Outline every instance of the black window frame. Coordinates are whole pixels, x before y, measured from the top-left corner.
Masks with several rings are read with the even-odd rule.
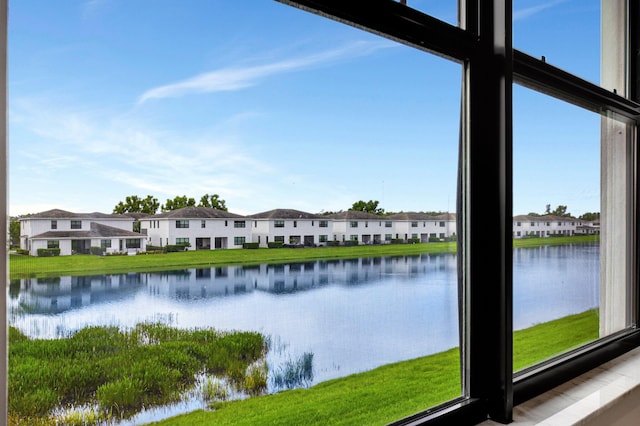
[[[142,245],[141,238],[129,238],[125,239],[125,248],[130,249],[138,248],[136,249],[138,249],[142,247]]]
[[[628,1],[628,52],[629,97],[624,97],[546,63],[543,58],[535,58],[512,48],[512,0],[469,0],[460,2],[461,27],[448,24],[399,2],[388,0],[370,0],[365,4],[352,0],[277,0],[282,2],[452,60],[462,64],[464,101],[462,105],[459,176],[459,199],[457,205],[458,255],[460,288],[467,295],[460,307],[462,341],[463,397],[397,421],[398,425],[477,424],[489,418],[502,423],[512,422],[513,407],[610,360],[640,345],[640,331],[634,326],[521,373],[513,374],[512,323],[512,198],[512,92],[514,82],[555,98],[598,113],[613,112],[635,124],[635,137],[638,144],[640,124],[640,56],[634,53],[640,51],[640,3]],[[640,318],[640,287],[636,273],[634,283],[633,316]],[[635,228],[633,247],[635,270],[639,265],[638,232]],[[634,210],[638,212],[639,186],[634,181]],[[472,291],[471,283],[483,283],[481,292]],[[635,163],[639,165],[640,149],[635,149]],[[487,252],[496,254],[490,257],[484,256]]]
[[[76,229],[82,229],[82,221],[80,220],[71,220],[70,223],[70,229],[78,230]]]
[[[176,229],[188,229],[189,227],[189,220],[184,220],[184,219],[182,220],[177,220],[175,221],[175,225]]]

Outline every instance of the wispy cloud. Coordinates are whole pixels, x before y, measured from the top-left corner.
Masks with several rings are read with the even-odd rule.
[[[132,116],[110,115],[103,111],[94,114],[90,112],[51,107],[49,103],[17,101],[11,119],[30,129],[33,135],[13,148],[15,156],[26,158],[31,166],[26,170],[14,170],[15,177],[27,177],[32,181],[36,179],[53,179],[62,187],[73,181],[75,193],[83,194],[95,203],[104,202],[95,199],[95,195],[105,183],[112,188],[120,188],[121,196],[152,193],[160,199],[183,194],[196,197],[208,193],[218,193],[226,199],[250,197],[253,191],[264,191],[259,184],[265,177],[277,173],[273,167],[252,154],[242,141],[240,135],[231,134],[226,136],[217,127],[215,132],[202,129],[194,136],[184,132],[176,133],[153,130]],[[67,156],[64,152],[74,153]]]
[[[556,0],[533,6],[523,9],[513,11],[513,19],[514,21],[528,18],[532,16],[541,12],[542,11],[555,6],[559,4],[564,3],[569,0]]]
[[[183,96],[188,94],[205,93],[240,90],[257,84],[261,79],[278,74],[293,72],[329,64],[347,58],[366,56],[380,49],[392,46],[389,42],[371,42],[359,41],[334,49],[310,55],[259,65],[244,67],[229,67],[202,74],[174,83],[153,88],[143,93],[138,99],[138,105],[151,99],[172,98]]]

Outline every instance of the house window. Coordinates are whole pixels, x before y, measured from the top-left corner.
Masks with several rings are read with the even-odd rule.
[[[392,221],[385,221],[385,227],[387,228],[391,228],[392,226]]]
[[[174,241],[176,241],[176,245],[183,245],[187,246],[190,245],[189,238],[185,237],[179,237]]]
[[[245,228],[246,224],[245,225],[245,221],[234,221],[234,228]]]
[[[204,220],[201,220],[201,228],[206,228],[206,220],[202,219]]]
[[[234,236],[234,245],[237,246],[242,246],[245,242],[245,237],[240,236],[236,236],[235,238]]]
[[[519,222],[516,222],[516,226],[519,227],[521,226],[521,222],[517,221]]]
[[[418,227],[418,222],[416,221],[412,221],[411,223],[411,227]]]
[[[442,220],[439,224],[440,227],[445,227],[445,222],[443,221]]]
[[[319,223],[319,227],[326,228],[328,227],[328,221],[326,220],[320,220]]]
[[[125,244],[126,244],[126,248],[141,248],[141,239],[137,238],[135,239],[126,239]]]
[[[81,229],[82,227],[82,222],[78,220],[71,220],[70,228],[73,229]]]
[[[284,243],[285,239],[285,237],[283,236],[274,236],[274,242],[280,243]]]
[[[416,233],[412,233],[411,236],[412,239],[416,239],[418,238],[418,234]]]
[[[47,240],[47,248],[50,249],[58,249],[59,247],[59,240]]]
[[[112,244],[112,240],[108,239],[102,239],[100,245],[102,249],[106,249],[111,248]]]
[[[392,234],[385,234],[385,241],[391,241],[392,239]]]
[[[297,226],[297,221],[294,220],[293,223],[293,227],[296,228]]]
[[[350,228],[357,228],[358,226],[358,222],[356,221],[350,221]]]
[[[56,230],[57,228],[57,220],[51,220],[51,228],[52,230]]]
[[[535,225],[535,222],[531,222],[530,225],[532,227],[536,226]]]
[[[189,228],[189,221],[187,220],[176,220],[176,228]]]
[[[327,242],[328,240],[328,235],[319,235],[319,241],[320,243]]]
[[[349,240],[352,241],[358,241],[358,235],[352,234],[351,233]]]
[[[274,223],[274,227],[277,228],[284,228],[285,225],[284,220],[275,220]]]

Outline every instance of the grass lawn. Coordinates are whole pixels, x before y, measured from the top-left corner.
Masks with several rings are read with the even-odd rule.
[[[355,424],[382,425],[455,398],[461,395],[458,349],[454,349],[409,361],[386,365],[370,371],[321,383],[308,389],[301,389],[238,401],[217,404],[215,411],[197,411],[155,423],[162,426],[232,425],[254,425],[258,424],[281,425],[303,424],[307,425],[351,425]],[[534,326],[514,333],[514,362],[516,371],[598,338],[598,313],[594,310]]]
[[[83,255],[52,257],[35,257],[19,255],[10,255],[9,271],[11,279],[75,275],[85,275],[109,273],[146,272],[188,268],[246,264],[303,262],[324,259],[331,259],[405,255],[418,255],[424,253],[456,253],[456,243],[441,243],[401,244],[370,246],[340,247],[329,247],[294,249],[285,248],[275,249],[260,249],[206,250],[175,253],[131,256],[105,256]],[[544,245],[558,245],[574,243],[598,242],[597,236],[570,237],[538,238],[514,240],[514,247],[532,247]]]

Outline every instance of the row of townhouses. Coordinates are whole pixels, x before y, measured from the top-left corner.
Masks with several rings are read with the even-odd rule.
[[[402,213],[384,216],[355,211],[348,211],[327,215],[319,215],[291,209],[277,209],[246,216],[211,208],[199,207],[188,207],[154,215],[132,214],[76,213],[55,209],[20,218],[20,247],[33,255],[38,255],[38,249],[60,249],[60,255],[90,252],[92,247],[100,247],[103,252],[133,254],[146,251],[147,246],[185,245],[188,250],[208,250],[242,248],[246,242],[256,243],[260,247],[267,247],[272,243],[297,246],[321,246],[331,244],[381,244],[395,242],[426,242],[456,239],[456,215],[450,213],[431,215],[424,213]],[[515,216],[513,223],[513,238],[599,233],[599,223],[581,221],[576,218],[548,216]],[[140,232],[133,231],[136,221]]]

